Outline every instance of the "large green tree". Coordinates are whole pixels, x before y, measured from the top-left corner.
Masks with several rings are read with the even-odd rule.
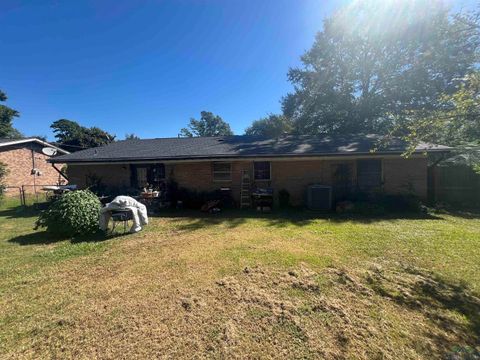
[[[77,122],[65,119],[61,119],[52,123],[51,127],[55,135],[57,142],[63,147],[72,152],[108,144],[115,140],[115,136],[97,127],[92,127],[88,128],[80,125]]]
[[[427,108],[410,111],[392,119],[393,124],[384,142],[388,142],[389,137],[403,138],[410,146],[406,153],[410,154],[418,143],[424,142],[447,145],[455,148],[454,154],[460,154],[464,156],[456,158],[466,159],[467,163],[480,171],[480,72],[476,71],[461,79],[456,91],[451,94],[441,94],[437,100],[438,108],[433,110]]]
[[[179,135],[185,137],[193,137],[222,136],[226,136],[233,135],[232,131],[229,124],[223,120],[220,116],[212,114],[212,112],[202,111],[201,114],[201,118],[198,120],[191,118],[187,128],[182,128]]]
[[[254,121],[251,126],[246,129],[245,132],[246,135],[253,135],[262,136],[270,138],[277,137],[287,134],[291,132],[293,127],[291,120],[287,117],[283,115],[270,114],[266,117]]]
[[[474,69],[479,45],[478,27],[472,26],[472,17],[468,18],[459,14],[452,14],[441,0],[413,0],[397,1],[372,0],[354,2],[324,21],[323,30],[318,33],[312,48],[301,57],[303,66],[289,70],[288,77],[294,86],[294,91],[283,99],[283,113],[293,120],[296,131],[309,134],[326,133],[353,133],[364,132],[387,133],[399,118],[417,111],[436,111],[444,106],[442,97],[451,95],[457,91],[460,81]]]
[[[3,104],[0,104],[0,138],[21,138],[22,134],[18,130],[14,128],[12,124],[15,117],[19,117],[19,112]],[[5,102],[7,99],[7,94],[0,89],[0,102]]]

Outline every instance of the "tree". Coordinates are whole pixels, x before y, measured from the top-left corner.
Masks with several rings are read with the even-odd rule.
[[[77,122],[65,119],[61,119],[52,123],[51,127],[60,146],[65,148],[72,152],[94,147],[106,145],[114,141],[116,137],[97,127],[93,127],[89,128],[81,126]]]
[[[12,123],[15,117],[19,117],[19,112],[6,106],[7,105],[0,104],[0,138],[10,138],[14,139],[24,137],[18,130],[13,127]],[[7,95],[0,89],[0,102],[5,102],[7,99]]]
[[[409,155],[420,141],[446,145],[454,147],[461,153],[466,153],[478,162],[479,158],[478,150],[480,146],[480,72],[476,71],[463,78],[453,94],[441,94],[437,100],[439,107],[433,110],[423,109],[411,111],[395,119],[395,124],[389,134],[390,136],[401,137],[410,145],[406,155]]]
[[[2,162],[0,162],[0,200],[3,196],[6,188],[5,182],[4,184],[5,179],[9,172],[9,170],[6,164]]]
[[[472,16],[465,22],[460,15],[452,16],[441,0],[423,0],[387,1],[373,0],[352,3],[324,22],[323,30],[318,33],[312,48],[301,57],[303,67],[290,69],[288,77],[294,86],[294,92],[283,97],[282,106],[285,115],[292,118],[297,132],[310,134],[325,133],[388,133],[392,126],[392,121],[415,111],[435,111],[442,107],[442,96],[454,94],[460,81],[474,68],[479,44],[478,27],[471,26]]]
[[[43,141],[47,142],[48,140],[47,141],[47,136],[45,135],[32,135],[28,137],[36,138]]]
[[[200,120],[198,120],[191,118],[189,123],[188,128],[182,128],[179,135],[185,137],[192,137],[225,136],[234,135],[228,123],[224,121],[221,117],[210,112],[202,111]]]
[[[251,126],[246,129],[245,132],[246,135],[253,135],[262,136],[270,138],[277,137],[281,136],[285,134],[291,133],[293,128],[291,120],[287,117],[283,115],[270,114],[267,117],[254,121]]]
[[[139,137],[133,133],[129,134],[127,133],[125,136],[125,140],[137,140],[141,138]]]

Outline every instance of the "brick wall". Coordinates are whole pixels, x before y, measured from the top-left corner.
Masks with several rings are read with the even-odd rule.
[[[35,181],[37,185],[53,185],[58,184],[59,179],[59,175],[57,171],[53,169],[51,164],[46,161],[49,157],[40,152],[42,147],[31,143],[26,143],[15,146],[0,148],[0,161],[6,164],[9,172],[5,180],[5,185],[10,186],[32,185],[25,187],[26,192],[33,193],[34,177],[31,173],[33,168],[32,153],[32,149],[35,163],[35,168],[41,172],[41,175],[36,177]],[[7,189],[6,194],[12,196],[18,195],[19,191],[15,189]],[[56,165],[59,169],[62,165]]]
[[[230,187],[234,198],[238,203],[240,195],[240,188],[243,171],[247,171],[250,175],[253,184],[259,187],[272,187],[277,195],[279,190],[286,189],[289,191],[292,204],[297,205],[303,204],[305,190],[308,185],[314,183],[327,183],[326,180],[330,181],[330,176],[327,174],[329,162],[323,161],[279,161],[271,163],[271,181],[253,181],[253,161],[232,161],[232,181],[213,181],[212,162],[204,162],[180,163],[171,166],[172,170],[169,175],[177,182],[179,186],[198,191],[212,191],[224,187]]]
[[[316,184],[333,185],[335,164],[348,164],[351,172],[351,178],[352,188],[356,183],[356,164],[355,160],[340,161],[336,160],[297,160],[293,161],[271,161],[271,181],[253,181],[253,161],[232,161],[232,181],[213,181],[213,175],[212,162],[185,162],[174,164],[166,164],[166,178],[175,180],[180,187],[198,191],[211,191],[224,187],[230,187],[235,200],[239,202],[241,179],[244,170],[250,174],[253,184],[259,187],[273,187],[276,199],[280,190],[285,189],[289,192],[292,205],[299,206],[304,205],[305,193],[309,184]],[[427,158],[399,159],[383,159],[384,190],[389,193],[407,192],[410,187],[421,197],[426,196],[427,176]],[[86,175],[90,173],[101,177],[104,183],[114,186],[128,186],[130,182],[130,169],[128,165],[69,165],[68,170],[69,178],[71,183],[84,187]]]
[[[213,175],[212,162],[204,162],[180,163],[169,166],[170,171],[166,172],[168,177],[176,181],[179,186],[193,190],[200,191],[212,191],[217,190],[223,187],[227,187],[231,188],[233,198],[238,203],[240,199],[240,188],[242,175],[244,170],[251,172],[252,164],[248,161],[235,161],[231,163],[231,181],[213,181]]]
[[[87,176],[94,175],[99,177],[104,184],[116,187],[126,187],[130,186],[130,166],[128,165],[107,164],[103,165],[74,165],[72,164],[67,166],[67,172],[70,184],[74,184],[81,188],[86,188]]]
[[[394,159],[383,159],[384,192],[393,194],[413,192],[416,195],[424,199],[427,197],[427,158],[424,157],[404,159],[402,158]]]
[[[306,190],[308,186],[314,184],[333,185],[333,177],[334,165],[341,163],[345,163],[351,165],[351,179],[352,185],[355,181],[355,161],[349,160],[341,162],[332,160],[306,160],[302,161],[279,161],[271,163],[272,180],[269,182],[274,190],[276,197],[280,190],[284,189],[288,191],[290,195],[290,203],[295,206],[302,206],[305,202]],[[257,182],[260,186],[262,182]]]

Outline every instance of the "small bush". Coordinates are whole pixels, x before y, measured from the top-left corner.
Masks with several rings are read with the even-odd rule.
[[[106,184],[104,184],[103,179],[97,175],[92,173],[90,173],[86,175],[86,188],[98,196],[105,195],[107,188]]]
[[[390,212],[419,212],[422,206],[421,202],[419,198],[413,195],[408,195],[399,194],[395,195],[383,195],[382,202],[386,210]]]
[[[380,216],[385,214],[385,207],[381,204],[369,202],[360,201],[354,203],[354,207],[353,208],[350,212],[361,215],[372,216]]]
[[[67,193],[62,196],[51,204],[49,208],[41,213],[36,223],[35,228],[46,227],[47,231],[54,234],[66,236],[84,235],[96,232],[98,228],[99,215],[101,204],[97,196],[88,190],[80,190]]]
[[[387,213],[397,213],[416,212],[420,212],[423,207],[419,198],[410,194],[394,194],[374,193],[370,194],[363,192],[355,192],[347,199],[353,203],[353,209],[349,211],[355,213],[365,215],[381,215]]]

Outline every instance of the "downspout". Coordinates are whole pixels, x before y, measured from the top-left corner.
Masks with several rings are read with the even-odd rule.
[[[33,181],[33,187],[35,196],[37,196],[36,183],[37,171],[35,165],[35,160],[34,153],[35,155],[33,148],[31,148],[32,163]],[[38,201],[38,196],[37,199]]]

